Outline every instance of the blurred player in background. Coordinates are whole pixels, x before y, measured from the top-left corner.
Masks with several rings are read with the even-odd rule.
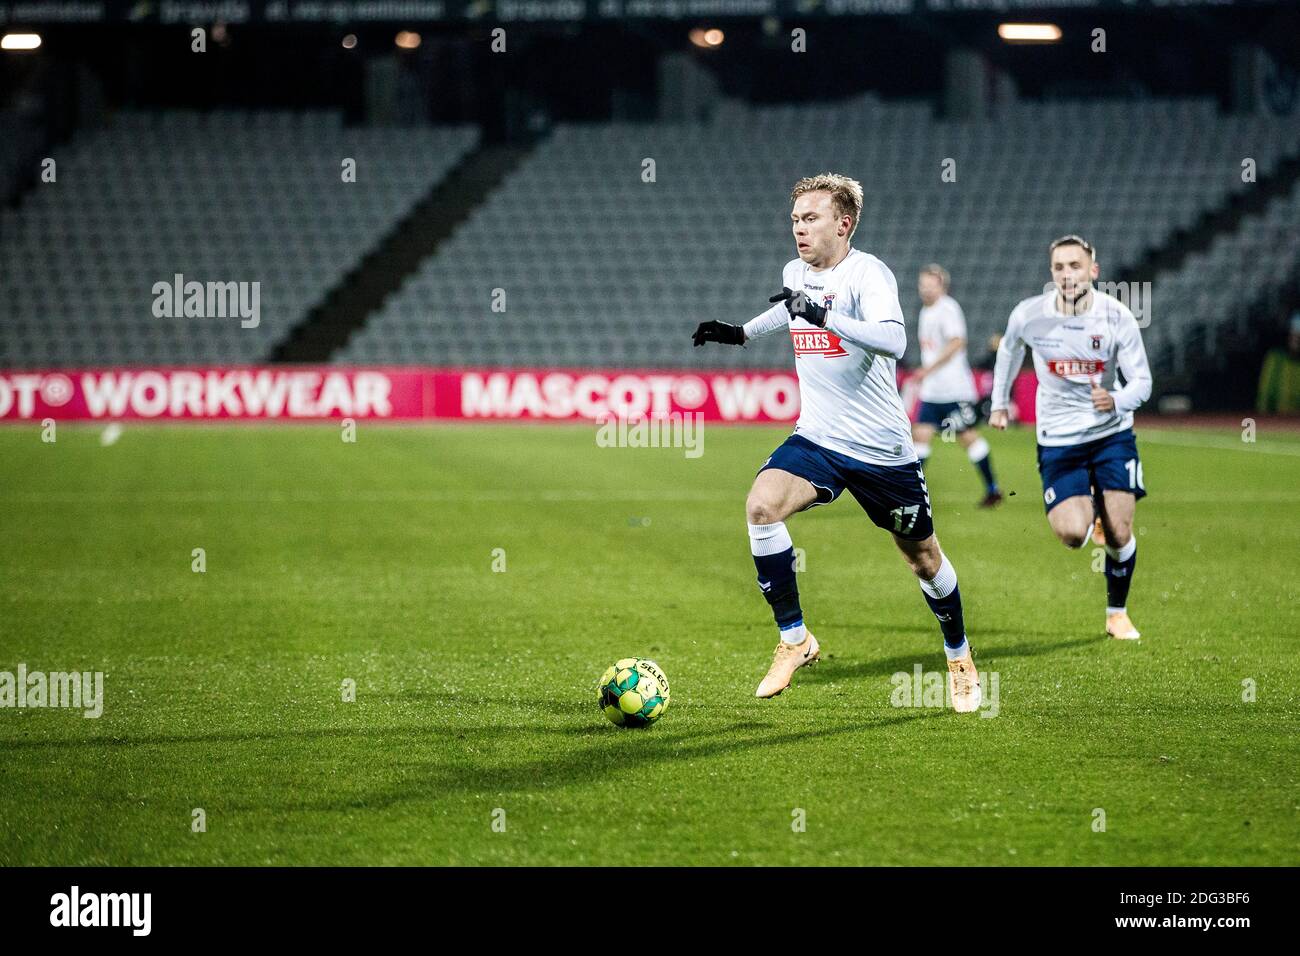
[[[948,293],[950,276],[942,266],[932,263],[922,269],[918,278],[918,290],[922,303],[918,327],[922,366],[912,377],[921,389],[917,420],[912,428],[915,449],[922,465],[927,461],[936,429],[955,435],[984,480],[984,495],[979,507],[993,507],[1003,501],[992,468],[989,444],[976,430],[978,393],[967,357],[967,334],[964,314],[959,304]]]
[[[834,500],[847,488],[875,525],[891,532],[939,623],[948,662],[950,698],[955,711],[972,712],[978,709],[982,693],[965,632],[956,572],[936,540],[925,478],[912,445],[909,422],[897,389],[896,364],[906,349],[906,333],[894,275],[882,261],[849,245],[861,217],[863,194],[858,181],[830,173],[799,180],[792,192],[792,227],[798,255],[783,268],[782,291],[768,300],[778,304],[741,326],[714,321],[701,322],[692,337],[697,347],[709,341],[735,345],[782,329],[792,335],[802,407],[795,431],[762,465],[745,502],[749,536],[760,589],[771,607],[781,636],[770,669],[756,690],[756,697],[772,698],[788,687],[795,670],[818,659],[820,646],[805,624],[797,589],[793,543],[784,521],[796,513]]]
[[[1038,463],[1050,527],[1068,548],[1083,547],[1096,520],[1100,520],[1106,551],[1105,572],[1107,592],[1106,634],[1118,639],[1137,639],[1140,635],[1127,614],[1127,598],[1135,569],[1136,543],[1132,530],[1136,500],[1146,495],[1134,433],[1133,413],[1151,394],[1152,380],[1139,328],[1132,312],[1117,299],[1091,287],[1100,272],[1093,247],[1077,235],[1068,235],[1054,241],[1048,249],[1053,290],[1021,301],[1012,312],[997,355],[990,426],[1005,430],[1011,383],[1023,360],[1026,345],[1032,348],[1037,378],[1037,423]],[[1121,387],[1116,374],[1122,374],[1125,384]]]

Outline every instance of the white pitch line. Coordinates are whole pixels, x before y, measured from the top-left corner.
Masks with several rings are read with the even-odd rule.
[[[1294,445],[1246,442],[1239,440],[1217,438],[1210,436],[1200,436],[1148,430],[1137,431],[1138,442],[1149,442],[1184,447],[1234,451],[1245,451],[1260,454],[1270,454],[1288,456],[1300,456],[1300,444]]]
[[[1142,505],[1143,509],[1162,503],[1181,504],[1212,504],[1218,506],[1225,506],[1249,504],[1279,504],[1300,502],[1300,492],[1257,492],[1243,493],[1226,490],[1219,496],[1191,495],[1155,492],[1151,499],[1147,499]]]

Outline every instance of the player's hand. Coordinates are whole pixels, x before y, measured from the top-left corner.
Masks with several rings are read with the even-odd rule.
[[[707,321],[699,324],[693,335],[694,346],[698,347],[710,341],[733,345],[744,345],[745,341],[744,327],[716,321]]]
[[[989,416],[989,425],[996,430],[1006,430],[1008,423],[1008,413],[1006,409],[998,409],[991,412]]]
[[[803,291],[795,292],[787,287],[783,287],[781,292],[769,298],[769,302],[774,303],[784,301],[792,320],[796,318],[801,318],[815,326],[824,328],[827,320],[827,310],[813,302]]]
[[[1109,392],[1095,384],[1091,388],[1091,398],[1094,408],[1099,412],[1113,412],[1115,408],[1114,398]]]

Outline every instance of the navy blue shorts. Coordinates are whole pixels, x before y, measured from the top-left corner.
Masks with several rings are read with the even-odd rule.
[[[942,431],[950,420],[953,428],[958,434],[975,425],[977,420],[977,412],[974,403],[962,402],[934,403],[922,401],[918,407],[917,422],[930,425]]]
[[[1147,495],[1134,434],[1130,428],[1118,433],[1088,442],[1066,446],[1038,446],[1038,466],[1043,485],[1045,507],[1048,512],[1058,503],[1070,497],[1083,495],[1099,497],[1105,489],[1132,492],[1137,500]]]
[[[875,525],[908,540],[926,540],[934,531],[929,497],[921,465],[917,462],[900,466],[873,465],[825,448],[797,434],[793,434],[774,452],[759,470],[779,469],[807,479],[817,489],[817,500],[807,507],[833,502],[847,488]]]

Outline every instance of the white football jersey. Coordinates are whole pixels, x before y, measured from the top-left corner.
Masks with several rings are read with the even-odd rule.
[[[967,339],[967,334],[964,313],[956,300],[944,294],[931,306],[923,306],[919,313],[918,332],[922,366],[929,367],[953,339]],[[919,398],[923,401],[934,403],[975,402],[978,397],[965,346],[942,365],[927,375],[921,382]]]
[[[798,258],[785,265],[781,284],[795,291],[804,291],[812,300],[830,311],[825,328],[819,328],[800,318],[792,321],[783,301],[744,325],[747,339],[788,327],[793,342],[802,408],[794,432],[823,447],[871,464],[895,466],[917,461],[911,440],[910,424],[897,389],[896,363],[905,348],[906,336],[894,275],[877,257],[853,249],[836,267],[816,273]]]
[[[997,354],[992,409],[1006,409],[1012,383],[1023,361],[1025,346],[1031,347],[1038,380],[1036,406],[1038,444],[1046,446],[1073,445],[1105,437],[1133,426],[1133,412],[1151,395],[1152,380],[1141,335],[1133,313],[1115,297],[1093,290],[1092,308],[1082,316],[1067,316],[1056,310],[1056,294],[1054,290],[1021,301],[1012,312]],[[1093,405],[1090,392],[1094,382],[1112,393],[1116,408],[1110,412],[1098,412]],[[1121,389],[1116,374],[1121,372],[1126,383]]]

